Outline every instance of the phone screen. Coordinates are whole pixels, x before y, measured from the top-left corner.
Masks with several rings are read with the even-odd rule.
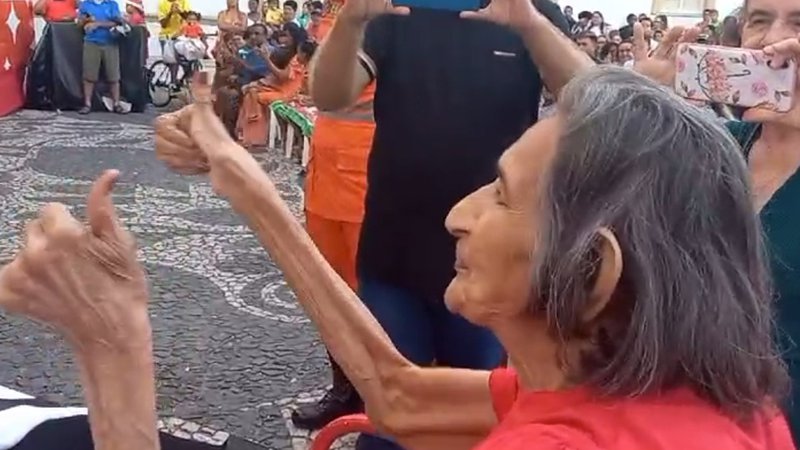
[[[481,0],[395,0],[391,3],[395,6],[402,6],[412,8],[422,8],[455,11],[474,11],[480,9]]]

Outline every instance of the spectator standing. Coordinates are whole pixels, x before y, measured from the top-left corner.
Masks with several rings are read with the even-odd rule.
[[[159,4],[158,19],[161,26],[161,30],[159,36],[162,48],[162,50],[167,40],[172,39],[178,35],[183,24],[183,14],[187,13],[190,9],[189,0],[159,0]]]
[[[125,19],[130,25],[141,26],[145,26],[144,8],[141,0],[126,0],[126,12]]]
[[[159,40],[161,48],[163,54],[166,45],[174,45],[172,41],[180,32],[183,22],[183,15],[190,10],[189,0],[159,0],[158,18],[161,29],[159,36]],[[174,63],[167,63],[170,70],[172,84],[171,89],[177,89],[176,83],[178,72],[178,64]]]
[[[33,9],[35,14],[43,17],[49,22],[73,22],[76,20],[78,7],[76,1],[77,0],[37,0]]]
[[[620,37],[624,40],[632,39],[634,32],[634,26],[637,21],[637,16],[634,14],[629,14],[626,18],[626,25],[619,29]]]
[[[112,110],[116,113],[123,114],[127,112],[120,104],[120,66],[119,49],[115,38],[111,31],[112,28],[123,23],[123,18],[116,0],[86,0],[80,3],[78,24],[83,28],[85,33],[83,48],[83,84],[84,106],[77,111],[81,114],[87,114],[91,111],[93,94],[95,85],[98,80],[101,66],[105,69],[105,78],[109,85],[113,104]]]
[[[577,22],[570,30],[571,35],[576,36],[589,31],[591,27],[591,23],[593,15],[590,11],[583,11],[579,13]]]
[[[264,20],[267,25],[274,26],[279,26],[283,23],[283,19],[284,13],[279,4],[279,0],[268,0],[264,5]]]
[[[575,40],[579,48],[591,58],[594,60],[596,60],[598,53],[598,37],[594,34],[590,32],[586,32],[576,37]]]
[[[447,311],[442,296],[454,273],[454,242],[442,225],[448,210],[463,196],[496,177],[496,162],[503,150],[537,120],[543,83],[533,59],[552,69],[544,77],[557,92],[567,79],[561,69],[569,67],[570,75],[587,57],[579,51],[553,53],[551,42],[566,38],[567,24],[558,6],[548,0],[534,1],[541,13],[525,42],[510,29],[496,24],[466,20],[449,11],[416,8],[404,15],[379,13],[387,8],[381,0],[348,0],[320,49],[313,71],[311,91],[315,104],[325,112],[351,106],[367,85],[376,80],[375,107],[376,130],[369,161],[366,204],[358,255],[358,280],[361,297],[402,353],[416,363],[482,369],[499,366],[506,358],[493,333]],[[385,440],[361,435],[358,449],[398,448]],[[559,31],[547,19],[557,24]]]
[[[283,5],[283,11],[282,22],[284,25],[290,23],[296,24],[302,28],[304,28],[299,22],[297,16],[298,3],[294,0],[286,0]]]
[[[606,36],[611,29],[612,29],[611,25],[605,22],[603,14],[599,11],[594,11],[592,14],[591,25],[589,31],[593,33],[597,36]]]
[[[572,6],[567,5],[566,7],[565,5],[563,12],[568,24],[569,30],[571,30],[576,26],[577,22],[577,21],[574,16],[574,10]]]
[[[263,15],[259,9],[260,4],[259,0],[248,0],[248,11],[246,14],[246,22],[245,26],[249,26],[256,23],[263,23],[264,19]]]

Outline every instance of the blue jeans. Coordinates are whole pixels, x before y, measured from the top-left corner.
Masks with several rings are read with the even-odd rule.
[[[463,318],[448,311],[443,301],[427,299],[410,291],[395,287],[367,277],[359,277],[359,289],[361,299],[382,326],[398,350],[410,361],[421,366],[431,365],[434,361],[441,366],[490,370],[496,368],[505,362],[505,352],[491,331],[472,324]],[[357,441],[356,450],[403,450],[398,445],[386,439],[366,435],[362,435]]]

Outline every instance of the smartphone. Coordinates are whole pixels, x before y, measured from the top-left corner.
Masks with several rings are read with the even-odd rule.
[[[475,11],[479,9],[481,5],[481,0],[395,0],[391,3],[395,6],[400,6],[412,8],[421,8],[443,10],[454,11],[458,12],[465,11]]]
[[[718,103],[747,108],[759,107],[771,109],[780,112],[788,112],[793,106],[797,72],[797,61],[791,60],[782,68],[773,68],[769,57],[759,50],[755,50],[695,44],[681,44],[677,49],[676,64],[675,90],[677,94],[687,99],[712,103]]]

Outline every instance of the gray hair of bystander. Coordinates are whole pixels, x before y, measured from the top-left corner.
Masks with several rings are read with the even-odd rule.
[[[752,203],[747,167],[739,147],[723,126],[670,92],[632,71],[613,67],[599,67],[578,76],[562,90],[559,107],[564,123],[556,155],[541,198],[541,221],[534,260],[533,309],[546,316],[553,331],[564,341],[581,336],[581,315],[597,274],[597,229],[608,228],[618,239],[623,257],[622,275],[608,308],[612,310],[598,336],[595,349],[582,355],[582,379],[608,395],[635,395],[686,385],[733,416],[747,419],[770,399],[778,401],[785,395],[787,376],[774,340],[773,301],[769,271],[760,225]]]

